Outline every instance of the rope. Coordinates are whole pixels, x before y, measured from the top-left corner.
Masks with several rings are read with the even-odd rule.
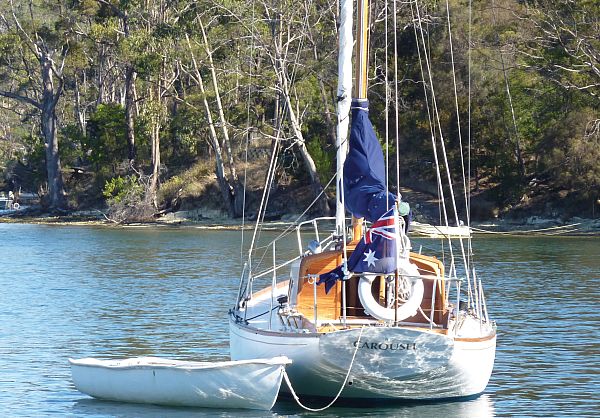
[[[455,106],[457,122],[457,130],[459,142],[460,159],[461,163],[463,187],[467,220],[467,225],[469,225],[469,211],[467,193],[467,185],[466,180],[463,147],[462,132],[460,118],[460,112],[458,100],[457,84],[456,79],[455,61],[454,57],[452,35],[450,13],[450,8],[448,0],[446,0],[446,6],[447,24],[448,30],[452,72],[454,92]],[[469,263],[467,259],[467,268],[469,267]]]
[[[289,377],[284,368],[283,372],[283,376],[290,390],[292,395],[296,401],[299,406],[306,410],[313,412],[319,412],[329,408],[338,400],[342,392],[346,385],[356,357],[360,344],[360,342],[364,328],[362,325],[353,355],[352,359],[345,377],[344,381],[337,394],[331,402],[325,406],[321,408],[311,408],[306,406],[302,404],[298,396],[293,388]]]
[[[280,308],[278,307],[280,306],[275,306],[267,311],[254,316],[250,318],[244,318],[245,321],[248,322],[255,319],[259,317],[270,313],[276,309]]]
[[[385,154],[385,179],[386,183],[385,186],[387,191],[389,191],[389,99],[390,91],[388,82],[389,72],[388,65],[389,67],[388,48],[388,22],[389,18],[388,14],[389,6],[386,0],[385,7],[385,18],[384,16],[385,28],[384,32],[385,34],[385,71],[384,75],[385,89],[385,147],[386,145]],[[389,210],[388,203],[388,199],[386,199],[386,211]]]
[[[283,231],[276,237],[267,244],[261,247],[253,247],[254,250],[265,249],[265,251],[261,257],[255,269],[258,269],[262,262],[266,254],[267,249],[275,242],[285,237],[293,232],[293,228],[297,226],[300,221],[306,214],[317,202],[325,192],[331,184],[336,177],[334,175],[313,200],[303,212],[298,216],[294,222],[293,222]]]
[[[420,14],[419,6],[417,1],[415,1],[415,7],[422,41],[425,52],[425,61],[430,85],[434,114],[440,138],[439,142],[441,149],[445,167],[445,172],[448,183],[450,194],[456,225],[459,225],[458,215],[456,201],[454,194],[454,189],[450,172],[448,160],[436,97],[434,89],[433,79],[430,62],[427,52],[423,35],[422,20]],[[460,247],[467,280],[469,306],[471,305],[472,297],[472,292],[471,281],[463,239],[459,237]],[[438,178],[438,185],[440,192],[444,209],[444,219],[447,227],[449,225],[443,189],[440,176]],[[435,142],[435,138],[432,138],[436,166],[439,172],[439,164]],[[448,237],[450,254],[452,259],[454,258],[450,237]]]
[[[576,227],[581,223],[574,223],[576,224],[565,225],[546,228],[541,229],[537,229],[517,231],[492,231],[473,227],[472,230],[479,233],[491,234],[506,235],[514,236],[525,235],[529,234],[532,235],[556,235],[574,232],[580,229]],[[555,231],[548,233],[544,231]]]
[[[398,40],[397,33],[398,35],[397,10],[397,2],[393,1],[393,14],[394,36],[394,96],[395,118],[395,128],[396,150],[396,186],[397,200],[400,201],[400,175],[399,134],[399,111],[398,66]]]
[[[467,193],[467,226],[471,228],[471,215],[470,211],[471,205],[471,127],[471,117],[472,91],[471,87],[472,77],[472,47],[471,49],[472,41],[472,0],[469,0],[468,9],[468,48],[467,52],[468,56],[468,118],[467,126],[468,125],[467,139],[468,143],[467,148],[467,182],[468,186]],[[472,241],[469,239],[468,246],[469,266],[473,261],[473,256]]]
[[[246,130],[247,130],[245,146],[245,156],[243,192],[242,215],[242,222],[240,246],[240,258],[243,262],[244,256],[244,247],[245,225],[246,208],[247,188],[248,153],[249,140],[251,135],[250,124],[250,104],[252,87],[253,69],[253,62],[255,45],[254,44],[254,36],[255,4],[253,0],[252,5],[252,30],[250,56],[251,58],[249,68],[249,77],[247,101],[247,113]]]

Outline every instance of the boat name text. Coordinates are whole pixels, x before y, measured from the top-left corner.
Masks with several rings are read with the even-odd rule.
[[[366,341],[364,342],[360,342],[360,347],[358,347],[362,349],[381,350],[416,350],[416,343],[412,342],[406,343],[395,343],[389,342],[391,343],[381,342],[372,342]],[[354,341],[353,346],[356,347],[359,343],[358,341]]]

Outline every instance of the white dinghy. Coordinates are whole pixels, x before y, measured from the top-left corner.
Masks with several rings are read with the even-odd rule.
[[[286,365],[292,362],[286,357],[276,357],[269,359],[256,359],[239,361],[207,362],[178,361],[153,357],[139,357],[130,359],[102,360],[92,358],[70,359],[73,382],[78,390],[93,397],[106,400],[163,405],[215,408],[235,408],[269,410],[275,403]]]

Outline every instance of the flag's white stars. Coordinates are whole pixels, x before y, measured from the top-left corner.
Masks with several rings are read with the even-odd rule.
[[[369,250],[368,252],[364,254],[365,258],[363,261],[367,262],[367,263],[369,267],[374,266],[376,261],[378,261],[378,260],[375,256],[375,252],[370,249]]]

